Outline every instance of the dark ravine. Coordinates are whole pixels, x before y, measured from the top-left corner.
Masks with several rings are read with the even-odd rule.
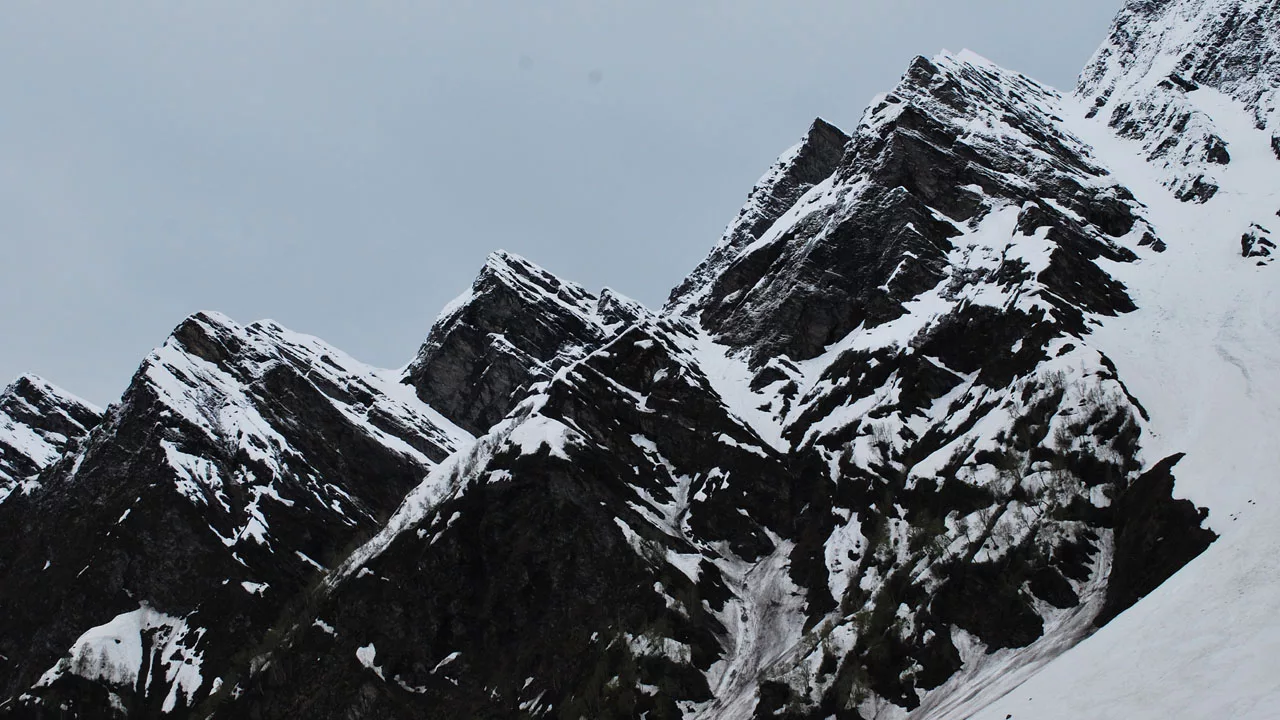
[[[1080,641],[1153,591],[1216,540],[1205,511],[1174,493],[1179,455],[1150,458],[1151,416],[1093,336],[1097,327],[1144,309],[1113,271],[1178,253],[1149,219],[1149,207],[1063,119],[1081,103],[1118,136],[1139,143],[1171,192],[1191,204],[1213,201],[1214,167],[1237,162],[1209,117],[1186,110],[1187,94],[1209,87],[1261,108],[1256,88],[1275,74],[1272,54],[1247,71],[1256,44],[1229,42],[1191,52],[1176,77],[1134,93],[1163,11],[1196,2],[1129,2],[1073,98],[968,53],[918,59],[848,134],[819,119],[758,183],[720,241],[656,313],[607,289],[594,294],[506,251],[492,254],[470,289],[441,314],[403,373],[368,367],[318,340],[265,321],[242,326],[214,312],[190,316],[144,361],[122,399],[102,413],[34,378],[19,379],[0,398],[0,718],[766,718],[942,718],[957,699],[991,689],[976,671],[996,655],[1013,666]],[[1231,28],[1258,41],[1280,16],[1274,5],[1205,28],[1205,43]],[[1256,224],[1230,252],[1241,263],[1270,263],[1270,230]]]

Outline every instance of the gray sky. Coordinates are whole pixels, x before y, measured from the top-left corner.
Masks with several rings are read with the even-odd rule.
[[[606,285],[655,307],[711,246],[761,173],[818,115],[850,131],[873,94],[891,89],[913,56],[966,48],[1065,90],[1102,38],[1121,0],[1036,1],[760,2],[737,0],[686,2],[501,2],[165,1],[48,3],[14,0],[0,27],[0,383],[30,371],[104,406],[118,398],[142,357],[191,311],[215,308],[242,322],[268,317],[326,340],[372,365],[397,366],[409,361],[442,304],[468,286],[490,249],[507,248],[593,290]]]

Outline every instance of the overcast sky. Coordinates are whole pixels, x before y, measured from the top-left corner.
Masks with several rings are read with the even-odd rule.
[[[850,131],[873,95],[891,89],[913,56],[966,48],[1053,85],[1070,89],[1076,73],[1102,39],[1120,0],[1036,1],[757,2],[730,0],[687,2],[490,2],[164,1],[47,3],[14,0],[0,25],[0,382],[30,371],[102,405],[116,400],[144,355],[190,312],[215,308],[244,323],[267,317],[326,340],[369,363],[393,368],[409,361],[441,305],[468,286],[489,250],[507,248],[595,291],[605,285],[654,307],[711,246],[761,173],[820,116]]]

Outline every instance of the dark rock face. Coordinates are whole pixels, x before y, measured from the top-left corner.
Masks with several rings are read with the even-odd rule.
[[[814,121],[802,141],[781,156],[750,192],[747,202],[727,229],[722,239],[703,262],[672,291],[667,307],[668,311],[688,304],[710,284],[716,282],[729,264],[749,245],[759,239],[784,213],[793,208],[806,193],[832,175],[843,157],[849,137],[836,127],[819,118]]]
[[[1276,245],[1270,238],[1270,232],[1264,227],[1255,223],[1241,236],[1241,255],[1246,258],[1254,258],[1259,266],[1269,264],[1273,259],[1273,255],[1276,249]]]
[[[0,503],[19,481],[37,474],[71,446],[81,441],[101,419],[101,411],[37,377],[26,375],[13,382],[0,393]]]
[[[550,378],[552,368],[602,342],[612,329],[648,311],[607,291],[598,298],[510,253],[499,252],[492,255],[471,289],[440,317],[403,379],[413,386],[421,399],[470,432],[480,433],[500,421],[532,383]]]
[[[1117,528],[1115,538],[1116,546],[1111,579],[1107,587],[1106,601],[1095,622],[1099,625],[1105,624],[1153,590],[1177,570],[1204,551],[1218,536],[1212,531],[1201,527],[1208,513],[1188,501],[1172,499],[1174,480],[1171,470],[1183,456],[1179,454],[1163,460],[1141,476],[1121,494],[1116,503]]]

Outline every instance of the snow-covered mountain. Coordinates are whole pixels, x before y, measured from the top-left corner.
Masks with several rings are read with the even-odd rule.
[[[25,479],[39,473],[81,439],[100,421],[102,410],[34,375],[23,375],[0,392],[0,502]]]
[[[415,359],[399,371],[370,368],[317,340],[265,322],[242,326],[211,312],[189,317],[143,363],[123,399],[104,414],[27,379],[2,395],[0,535],[0,717],[459,717],[662,718],[1269,717],[1280,692],[1269,658],[1279,648],[1275,524],[1280,350],[1271,236],[1280,213],[1280,3],[1257,0],[1130,0],[1070,95],[965,52],[918,59],[848,134],[819,119],[763,176],[721,240],[655,312],[608,290],[594,294],[507,252],[493,253],[472,286],[439,315]]]
[[[211,691],[217,675],[250,659],[249,650],[269,639],[282,607],[296,602],[356,545],[377,530],[420,477],[472,437],[420,402],[393,372],[372,369],[311,337],[292,333],[268,321],[241,327],[223,316],[204,312],[187,319],[142,364],[124,396],[78,446],[48,466],[0,505],[2,544],[0,598],[2,675],[9,710],[48,697],[73,707],[125,708],[132,714],[178,710]]]

